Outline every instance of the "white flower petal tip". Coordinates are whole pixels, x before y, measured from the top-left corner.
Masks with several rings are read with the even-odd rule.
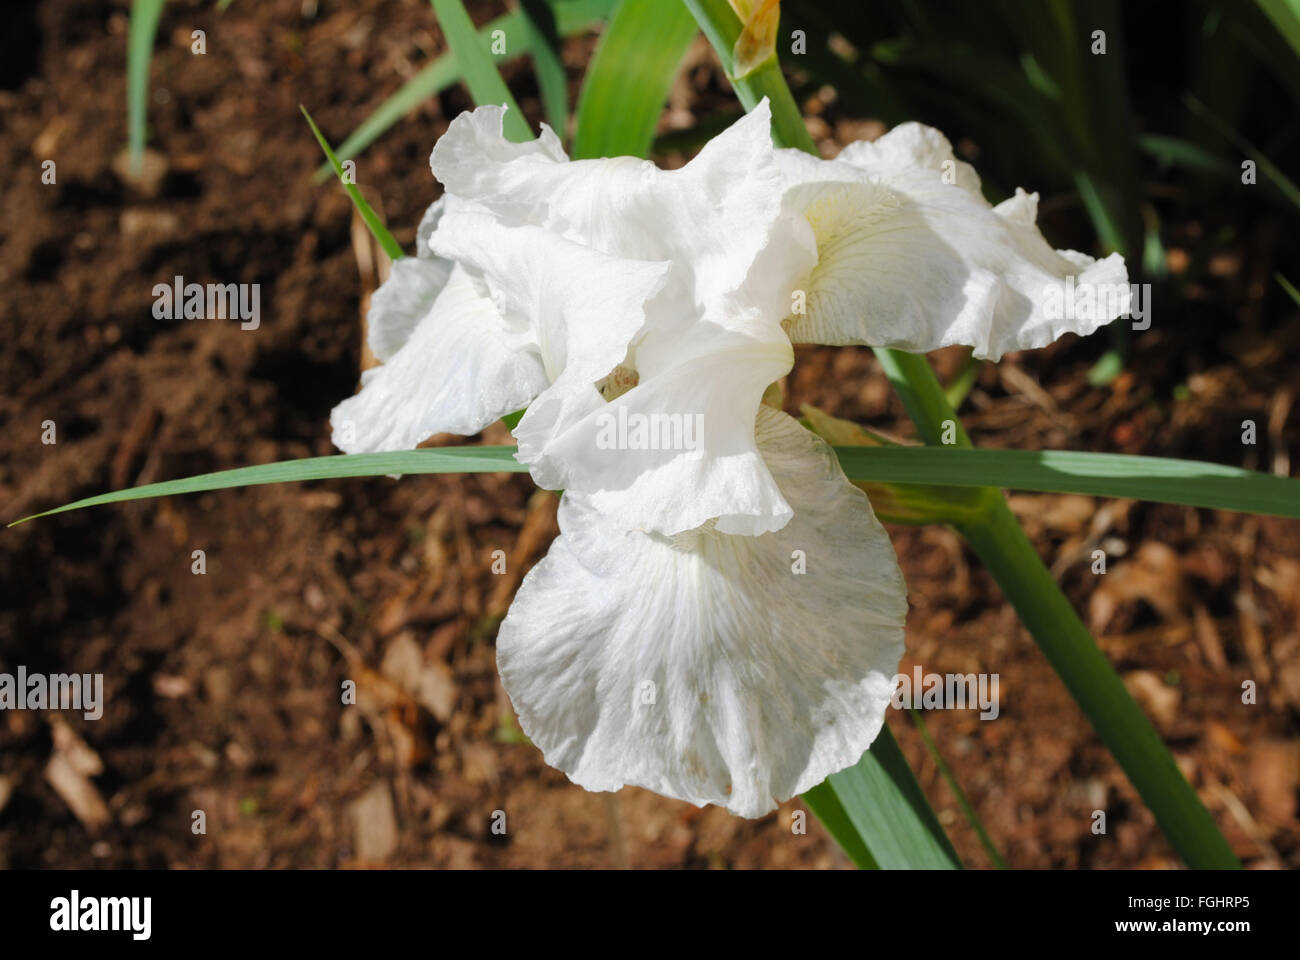
[[[515,142],[508,140],[503,133],[505,116],[508,108],[502,105],[485,105],[458,115],[435,144],[430,157],[430,164],[434,174],[452,194],[470,195],[479,175],[492,165],[529,157],[544,162],[563,162],[568,160],[561,141],[549,125],[542,123],[540,135],[534,140]]]
[[[552,764],[588,790],[605,791],[635,784],[697,805],[718,804],[743,817],[758,817],[858,760],[882,728],[903,646],[906,592],[891,543],[863,493],[847,482],[830,448],[783,413],[763,408],[756,430],[766,464],[794,508],[794,517],[781,531],[756,537],[726,535],[708,527],[669,538],[621,530],[583,498],[566,494],[559,513],[562,532],[546,558],[526,576],[496,643],[501,674],[524,730]]]
[[[981,180],[971,165],[956,158],[951,143],[943,133],[936,129],[916,122],[904,122],[873,141],[860,141],[847,145],[836,159],[877,177],[886,177],[917,169],[926,169],[948,176],[946,181],[981,197]]]
[[[1053,251],[1036,227],[1037,195],[1020,192],[994,209],[982,196],[974,170],[953,156],[951,145],[940,132],[917,124],[904,124],[872,143],[853,143],[831,162],[780,150],[778,160],[787,181],[786,207],[804,214],[816,238],[818,261],[806,278],[803,303],[786,320],[793,341],[880,346],[923,352],[955,344],[972,345],[976,358],[996,360],[1008,351],[1044,347],[1068,332],[1086,335],[1126,313],[1130,298],[1123,258],[1114,254],[1101,261],[1073,251]]]

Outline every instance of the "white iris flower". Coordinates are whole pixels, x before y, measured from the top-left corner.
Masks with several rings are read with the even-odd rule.
[[[1051,250],[1034,226],[1036,197],[1022,193],[995,208],[982,199],[976,176],[936,131],[908,123],[875,142],[850,145],[832,162],[772,148],[766,101],[675,172],[633,158],[569,161],[549,127],[536,142],[513,144],[502,137],[502,108],[484,107],[458,117],[434,148],[430,164],[446,191],[420,224],[417,258],[401,260],[371,302],[369,344],[384,364],[363,374],[363,389],[333,411],[334,442],[349,452],[410,448],[437,432],[473,434],[510,411],[529,408],[515,430],[520,457],[541,487],[565,490],[559,513],[561,534],[521,586],[497,639],[498,664],[523,728],[551,764],[591,791],[632,785],[754,818],[857,761],[882,728],[903,646],[906,590],[890,541],[863,493],[847,481],[831,448],[786,414],[762,405],[763,391],[793,366],[792,342],[860,343],[922,351],[953,343],[973,344],[979,357],[1044,345],[1068,330],[1086,333],[1103,321],[1054,319],[1042,306],[1046,289],[1065,281],[1126,283],[1123,261]]]

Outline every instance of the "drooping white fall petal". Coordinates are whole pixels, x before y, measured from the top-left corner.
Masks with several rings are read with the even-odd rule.
[[[830,447],[782,413],[762,407],[755,428],[763,458],[795,512],[782,530],[758,536],[726,535],[709,526],[670,538],[625,530],[610,522],[586,497],[566,494],[560,507],[561,534],[546,557],[526,576],[497,638],[498,666],[523,728],[549,762],[586,789],[601,791],[634,784],[699,805],[713,802],[746,817],[757,817],[857,761],[881,729],[902,648],[907,593],[890,542],[863,493],[846,480]]]
[[[976,357],[996,360],[1007,351],[1043,347],[1067,333],[1089,334],[1127,310],[1127,271],[1118,253],[1099,261],[1077,251],[1053,251],[1036,228],[1037,195],[1021,192],[994,208],[983,198],[975,170],[954,157],[950,143],[938,130],[906,122],[872,143],[852,143],[832,162],[787,149],[777,152],[789,186],[787,206],[806,217],[816,236],[819,260],[806,281],[806,310],[787,319],[787,329],[794,342],[883,346],[921,352],[959,343],[972,346]],[[1067,284],[1103,291],[1106,298],[1087,311],[1053,310]]]
[[[770,109],[765,101],[713,139],[689,163],[677,170],[662,170],[650,161],[632,157],[569,160],[546,124],[537,147],[525,152],[502,134],[504,107],[484,106],[458,116],[435,145],[429,164],[449,194],[483,208],[511,223],[536,225],[613,257],[674,263],[673,284],[698,311],[720,296],[734,293],[749,281],[754,261],[773,240],[772,228],[781,214],[782,176],[776,164],[770,131]]]

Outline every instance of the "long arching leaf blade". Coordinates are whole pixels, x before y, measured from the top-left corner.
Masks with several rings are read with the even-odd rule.
[[[573,148],[574,159],[626,155],[642,157],[648,152],[667,96],[691,41],[699,31],[694,18],[683,5],[655,0],[623,0],[613,15],[586,73],[580,97]]]
[[[947,447],[841,447],[836,449],[848,477],[855,482],[892,483],[935,483],[953,486],[987,486],[1039,492],[1069,493],[1142,500],[1294,518],[1300,518],[1300,480],[1206,462],[1130,455],[1065,451],[1026,451]]]
[[[507,110],[504,120],[504,133],[507,138],[516,142],[523,142],[534,138],[523,115],[500,73],[489,49],[477,32],[462,0],[431,0],[438,22],[451,49],[460,65],[465,83],[477,104],[505,105]]]
[[[473,446],[331,456],[285,461],[232,469],[147,485],[86,498],[12,522],[9,527],[38,518],[87,507],[157,497],[283,482],[406,474],[427,474],[473,472],[527,472],[527,467],[514,459],[515,446]]]

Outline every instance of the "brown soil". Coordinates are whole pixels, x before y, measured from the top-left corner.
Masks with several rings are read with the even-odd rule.
[[[544,553],[554,531],[554,499],[522,478],[490,475],[269,486],[83,511],[3,532],[0,670],[103,672],[107,707],[99,722],[15,712],[0,714],[0,866],[240,867],[437,866],[835,867],[847,864],[814,820],[805,836],[790,829],[798,800],[753,823],[630,788],[611,798],[575,788],[520,737],[494,669],[493,634],[521,573]],[[109,489],[254,463],[331,453],[326,415],[357,383],[366,278],[359,275],[349,202],[336,185],[310,182],[320,154],[297,110],[302,101],[336,143],[443,45],[427,3],[381,0],[344,4],[277,2],[167,5],[152,70],[151,145],[164,172],[152,195],[113,172],[124,141],[125,2],[29,2],[32,41],[8,61],[0,94],[3,321],[10,340],[0,359],[0,494],[5,519]],[[1240,855],[1250,866],[1300,866],[1297,784],[1300,779],[1300,574],[1294,521],[1080,497],[1014,496],[1013,506]],[[1285,452],[1300,443],[1300,418],[1288,416],[1300,372],[1300,317],[1271,280],[1278,221],[1200,209],[1177,227],[1172,280],[1124,375],[1110,390],[1089,389],[1083,376],[1103,344],[1071,341],[985,369],[963,415],[981,445],[1144,452],[1289,471]],[[912,592],[905,671],[999,673],[1003,712],[993,723],[964,710],[927,713],[928,727],[1008,861],[1024,867],[1168,866],[1177,863],[1151,817],[983,570],[949,530],[898,528],[892,532]],[[358,175],[406,244],[437,189],[426,164],[433,141],[469,100],[454,89],[405,120],[359,158]],[[912,431],[869,350],[802,349],[787,395],[906,437]],[[254,332],[224,320],[154,320],[151,287],[178,274],[194,280],[261,283],[263,324]],[[989,862],[905,713],[889,720],[967,864]],[[722,100],[705,48],[672,97],[674,125]],[[1044,226],[1059,246],[1088,243],[1080,211],[1066,200]],[[821,102],[809,104],[827,146],[859,129]],[[508,70],[529,117],[540,115],[530,76]],[[574,89],[592,42],[569,43]],[[1096,543],[1111,556],[1106,577],[1089,572]],[[190,30],[207,30],[207,55],[190,54]],[[1259,424],[1259,444],[1241,445],[1241,420]],[[344,680],[357,682],[358,708],[339,703]],[[490,573],[495,549],[509,554],[507,577]],[[1092,835],[1092,810],[1107,810],[1108,834]],[[192,550],[206,551],[207,575],[191,574]],[[57,161],[57,184],[41,184],[43,160]],[[1241,704],[1244,680],[1257,682],[1258,704]],[[494,810],[506,811],[507,835],[490,832]],[[946,376],[961,358],[948,351],[935,357]],[[57,444],[41,443],[44,420],[56,421]],[[207,834],[191,832],[192,811],[206,812]],[[52,757],[75,775],[50,775]],[[499,425],[482,439],[507,442]]]

